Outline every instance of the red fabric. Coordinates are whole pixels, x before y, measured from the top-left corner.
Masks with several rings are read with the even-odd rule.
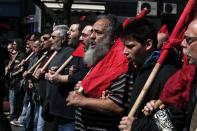
[[[84,20],[88,17],[86,16],[81,16],[80,19],[82,21],[86,21]]]
[[[123,22],[122,27],[125,28],[126,26],[127,25],[134,19],[130,18],[126,18]]]
[[[84,45],[81,41],[79,45],[72,54],[72,56],[81,57],[85,56],[84,55]]]
[[[160,100],[165,104],[173,105],[177,107],[178,108],[185,109],[189,99],[190,90],[192,86],[193,79],[195,74],[195,66],[193,65],[185,65],[184,67],[177,72],[172,76],[169,79],[166,83],[162,92],[161,91]]]
[[[166,24],[164,25],[159,29],[158,33],[164,33],[169,36],[169,34],[168,29]]]
[[[177,23],[171,35],[170,36],[169,40],[167,42],[168,46],[171,47],[177,43],[178,43],[180,44],[181,43],[176,41],[182,41],[183,37],[183,35],[188,25],[193,18],[192,18],[194,15],[195,4],[195,0],[189,0],[186,6]],[[168,52],[168,50],[163,50],[161,53],[161,54],[157,62],[161,64],[162,64],[167,56]]]
[[[151,11],[146,8],[145,8],[140,12],[141,13],[135,16],[137,17],[133,18],[126,18],[123,23],[122,26],[124,29],[126,25],[127,25],[135,19],[139,19],[144,17]]]
[[[187,65],[186,62],[181,70],[180,70],[171,77],[170,78],[165,85],[163,91],[161,92],[160,99],[161,100],[166,104],[168,104],[176,106],[178,108],[185,109],[189,99],[190,90],[192,86],[192,82],[195,74],[195,67],[192,65]],[[166,45],[161,49],[165,49],[170,48],[173,46],[180,46],[181,43],[183,39],[184,33],[188,25],[193,18],[194,17],[195,1],[196,0],[189,0],[182,14],[173,31]],[[158,61],[158,63],[162,64],[166,57],[168,53],[168,50],[163,50],[160,57]]]
[[[82,85],[86,93],[90,96],[96,98],[100,97],[103,91],[107,89],[113,82],[113,81],[121,75],[127,72],[128,70],[128,61],[125,55],[123,54],[124,46],[121,40],[119,39],[117,39],[117,40],[105,57],[96,65],[84,79],[82,82]]]

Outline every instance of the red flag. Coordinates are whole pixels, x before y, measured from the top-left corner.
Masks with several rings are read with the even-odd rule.
[[[124,46],[121,40],[119,39],[117,39],[115,43],[105,57],[96,65],[84,79],[82,82],[82,85],[86,93],[90,96],[96,98],[101,96],[102,92],[109,88],[113,81],[121,75],[127,72],[128,70],[128,61],[125,55],[123,54]]]
[[[166,45],[169,49],[170,48],[174,45],[177,45],[178,42],[180,46],[180,43],[183,39],[183,35],[188,25],[193,18],[194,14],[195,4],[195,0],[189,0],[186,6],[177,23],[171,35],[170,36],[169,40],[168,40]],[[164,61],[168,53],[168,50],[162,50],[161,54],[158,60],[158,63],[162,64]],[[164,49],[163,47],[162,49]]]
[[[169,34],[168,29],[166,24],[164,25],[159,29],[158,33],[164,33],[169,36]]]
[[[81,41],[79,45],[72,54],[72,56],[81,57],[85,56],[84,55],[84,45]]]
[[[189,98],[190,90],[192,86],[192,82],[195,74],[195,70],[196,70],[194,65],[187,65],[185,57],[184,58],[184,64],[183,68],[176,73],[171,77],[170,78],[165,85],[163,91],[161,92],[160,99],[161,100],[166,104],[174,105],[175,106],[182,109],[186,108]],[[188,25],[195,15],[195,0],[189,0],[187,5],[184,10],[173,32],[168,41],[167,45],[163,48],[161,49],[171,48],[172,45],[179,48],[182,41],[184,36],[184,32],[185,32]],[[163,51],[160,58],[157,62],[162,63],[164,60],[167,54],[167,50]]]
[[[169,79],[166,83],[160,95],[160,100],[165,104],[173,105],[181,109],[185,109],[189,99],[190,90],[192,86],[193,79],[195,74],[195,66],[193,65],[186,65],[172,76]]]
[[[151,11],[146,8],[145,8],[139,13],[141,14],[136,15],[135,18],[126,18],[123,23],[122,26],[124,29],[126,25],[127,25],[135,19],[139,19],[144,17]]]
[[[80,16],[80,20],[82,21],[86,21],[84,20],[88,17],[86,16]]]

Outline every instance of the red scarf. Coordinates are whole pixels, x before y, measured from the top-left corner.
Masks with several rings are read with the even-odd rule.
[[[88,96],[96,98],[100,97],[103,91],[110,87],[110,86],[114,81],[117,78],[128,71],[128,61],[125,55],[123,54],[124,46],[121,40],[119,39],[118,38],[110,50],[103,59],[98,62],[97,64],[84,79],[82,82],[82,85],[84,89]]]

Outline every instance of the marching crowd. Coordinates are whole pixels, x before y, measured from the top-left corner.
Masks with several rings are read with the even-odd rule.
[[[184,34],[184,40],[180,43],[182,51],[175,48],[162,48],[168,39],[168,35],[163,33],[159,33],[152,22],[146,18],[134,19],[128,23],[123,27],[114,15],[107,15],[100,15],[96,18],[86,19],[82,21],[72,21],[70,25],[55,25],[51,32],[35,33],[28,35],[25,41],[25,51],[22,50],[21,41],[17,40],[11,41],[7,43],[7,51],[10,57],[5,66],[5,80],[1,76],[2,82],[6,82],[9,92],[10,116],[9,121],[11,125],[23,127],[25,131],[119,131],[197,131],[197,107],[196,103],[197,99],[197,84],[195,70],[197,63],[197,20],[195,19],[190,23]],[[169,50],[168,56],[165,60],[145,96],[140,102],[140,104],[133,116],[128,116],[130,109],[134,106],[136,101],[152,71],[159,58],[162,50]],[[184,55],[187,59],[187,63],[183,63],[182,56]]]

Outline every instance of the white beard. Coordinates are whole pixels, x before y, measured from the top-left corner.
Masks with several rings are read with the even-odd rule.
[[[92,65],[98,64],[96,63],[101,60],[107,53],[109,50],[109,48],[108,48],[103,45],[97,45],[93,50],[90,46],[88,49],[85,54],[84,58],[84,62],[87,64]]]
[[[61,47],[61,43],[59,42],[55,44],[52,44],[51,46],[51,50],[59,50],[63,47]]]
[[[89,65],[94,65],[98,63],[108,52],[110,48],[110,44],[109,44],[111,39],[110,38],[106,38],[102,43],[96,44],[95,48],[91,48],[91,47],[90,45],[85,53],[84,58],[84,62]],[[94,41],[91,42],[95,43]]]

